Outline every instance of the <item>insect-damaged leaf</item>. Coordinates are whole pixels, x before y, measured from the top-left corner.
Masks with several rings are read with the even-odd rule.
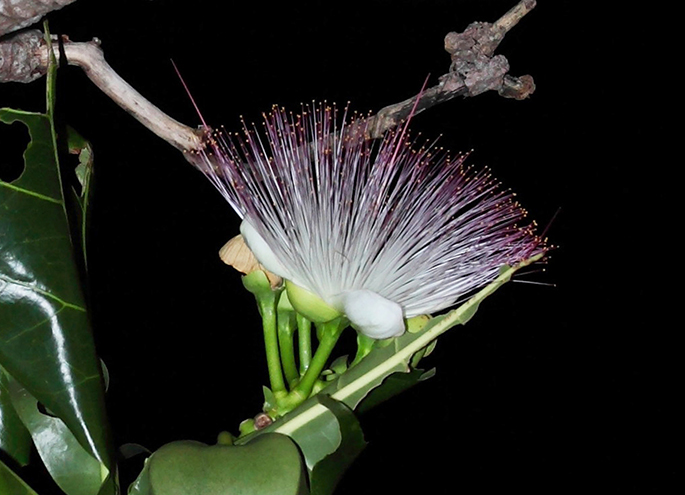
[[[0,108],[0,121],[6,123],[21,122],[28,127],[31,140],[24,154],[25,170],[19,178],[11,183],[0,182],[0,365],[34,397],[65,422],[83,447],[106,465],[111,467],[104,403],[103,383],[100,364],[96,356],[78,270],[74,255],[56,151],[52,120],[49,115]]]
[[[40,411],[36,399],[14,380],[10,379],[7,387],[18,415],[31,433],[35,445],[49,473],[62,490],[68,495],[98,495],[104,478],[109,474],[107,469],[97,460],[79,443],[63,421]]]

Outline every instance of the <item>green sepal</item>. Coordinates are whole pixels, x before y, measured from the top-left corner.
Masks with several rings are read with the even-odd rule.
[[[288,295],[287,290],[283,290],[281,294],[277,306],[277,310],[280,312],[291,312],[295,313],[295,309],[290,302]]]
[[[330,364],[329,368],[333,373],[337,374],[341,374],[345,372],[348,368],[348,355],[344,355],[337,358]]]
[[[416,333],[420,332],[429,321],[430,321],[431,317],[430,315],[419,315],[414,317],[406,319],[406,328],[409,333]]]
[[[260,270],[256,270],[242,277],[243,284],[246,289],[257,297],[272,293],[273,290],[265,273]]]
[[[263,386],[262,388],[264,399],[263,407],[263,411],[267,412],[273,409],[277,406],[277,401],[275,396],[270,388]]]
[[[286,279],[285,284],[290,303],[296,311],[311,321],[317,323],[325,323],[341,316],[341,313],[329,305],[315,294],[287,280]]]

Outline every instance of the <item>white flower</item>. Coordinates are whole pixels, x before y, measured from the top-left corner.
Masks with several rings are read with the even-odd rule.
[[[501,188],[488,171],[465,166],[463,154],[452,159],[434,143],[419,147],[406,141],[406,129],[390,132],[381,140],[366,139],[368,122],[364,117],[344,115],[338,122],[336,106],[314,105],[295,115],[275,107],[265,118],[263,134],[243,124],[243,133],[214,132],[196,162],[242,218],[241,233],[261,264],[293,285],[307,290],[347,317],[357,330],[375,339],[400,335],[405,331],[404,319],[445,309],[497,277],[501,265],[511,265],[546,250],[530,226],[517,226],[525,214],[510,192]]]

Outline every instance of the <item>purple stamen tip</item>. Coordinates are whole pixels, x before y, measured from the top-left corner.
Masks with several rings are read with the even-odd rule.
[[[212,182],[240,216],[254,227],[286,269],[308,290],[328,301],[344,291],[370,290],[400,305],[406,317],[427,314],[449,307],[496,278],[502,265],[512,265],[548,250],[542,239],[534,234],[534,224],[519,225],[526,215],[509,190],[504,190],[488,170],[465,165],[466,154],[451,157],[434,142],[421,145],[410,143],[404,129],[389,132],[380,140],[368,140],[368,119],[357,114],[348,117],[347,107],[341,119],[335,105],[304,105],[301,114],[292,114],[277,106],[264,116],[263,131],[244,124],[242,134],[219,131],[207,137],[205,149],[198,158],[198,167]]]

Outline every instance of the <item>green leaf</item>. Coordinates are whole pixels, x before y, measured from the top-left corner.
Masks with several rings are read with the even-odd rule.
[[[8,379],[8,388],[12,402],[19,416],[29,431],[40,456],[48,471],[59,487],[68,495],[97,495],[105,478],[109,473],[108,468],[95,459],[89,452],[84,449],[62,420],[40,412],[38,402],[29,392],[14,380]]]
[[[278,428],[274,428],[275,423],[264,431],[276,431],[287,435],[296,441],[302,451],[308,469],[311,470],[323,459],[337,450],[341,443],[342,437],[340,423],[336,415],[336,411],[328,407],[329,403],[323,395],[319,394],[309,399],[296,409],[299,414],[291,415],[286,415],[283,421],[278,421]]]
[[[446,314],[430,319],[418,333],[407,332],[400,337],[392,340],[389,345],[376,347],[360,362],[320,392],[327,393],[334,399],[344,403],[353,410],[370,391],[377,387],[390,375],[397,372],[406,373],[411,371],[410,361],[415,354],[425,348],[439,336],[454,326],[465,323],[472,317],[482,301],[509,280],[515,271],[540,259],[543,255],[538,255],[511,267],[504,267],[497,278],[458,308]]]
[[[373,389],[369,393],[359,404],[356,410],[358,414],[362,414],[395,396],[407,390],[415,385],[432,377],[435,375],[435,367],[427,371],[422,369],[414,369],[407,373],[393,373],[386,378],[381,385]]]
[[[307,477],[299,450],[294,442],[284,435],[272,433],[260,435],[246,445],[237,446],[217,445],[210,446],[194,441],[177,441],[164,446],[150,456],[137,480],[129,488],[128,495],[254,495],[258,494],[281,495],[308,495]]]
[[[120,491],[118,483],[118,473],[112,473],[110,472],[104,480],[97,495],[120,495]]]
[[[322,394],[319,401],[324,405],[334,414],[337,419],[341,438],[338,448],[333,452],[318,462],[310,472],[310,483],[311,495],[329,495],[333,494],[336,486],[344,473],[367,445],[360,425],[353,411],[342,403]],[[311,432],[316,436],[317,432]]]
[[[32,440],[30,435],[18,416],[10,398],[8,386],[9,380],[0,368],[0,449],[6,453],[21,466],[26,466],[29,462],[29,458],[32,445]],[[4,492],[0,491],[0,493],[12,493],[10,492]]]
[[[37,495],[37,493],[32,489],[0,460],[0,493],[4,495]]]
[[[430,319],[423,328],[415,333],[407,332],[399,338],[380,343],[366,357],[321,391],[263,430],[257,431],[238,439],[237,443],[243,443],[267,433],[275,432],[290,436],[297,442],[301,449],[311,476],[317,474],[317,465],[329,457],[345,467],[361,450],[363,443],[360,430],[355,434],[355,427],[346,426],[344,422],[353,417],[352,411],[358,407],[367,408],[433,375],[434,371],[412,370],[411,363],[415,354],[429,352],[435,339],[455,325],[463,324],[471,318],[482,301],[509,280],[515,271],[540,259],[540,255],[524,261],[513,267],[504,267],[497,279],[481,290],[462,306],[446,314]],[[329,481],[339,474],[329,472],[330,467],[328,463],[319,466],[321,480],[322,492],[316,492],[317,487],[312,484],[312,492],[321,495],[330,493],[336,483]],[[369,396],[367,405],[360,407],[360,402],[382,384],[376,396]],[[345,437],[349,434],[351,443],[346,443]],[[349,416],[342,412],[343,405]],[[403,378],[399,373],[410,374]]]
[[[237,444],[252,441],[265,434],[278,433],[286,435],[294,440],[301,450],[310,478],[311,494],[324,495],[331,494],[341,476],[366,445],[361,428],[353,411],[345,405],[322,394],[317,394],[307,400],[292,412],[266,428],[243,438],[238,439]]]
[[[0,182],[0,323],[0,365],[34,397],[65,422],[83,447],[111,469],[101,367],[96,355],[80,283],[80,275],[73,254],[69,223],[66,213],[51,117],[46,115],[0,108],[0,121],[7,123],[22,122],[28,127],[31,140],[24,154],[25,170],[18,179],[10,183]]]

